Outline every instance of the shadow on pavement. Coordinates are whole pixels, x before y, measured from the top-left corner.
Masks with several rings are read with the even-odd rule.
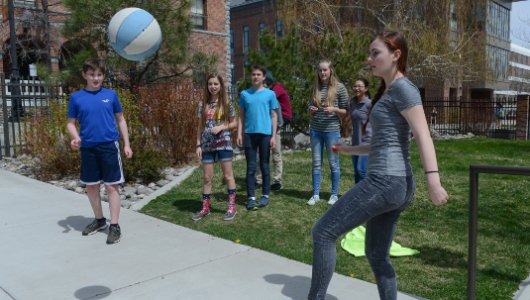
[[[310,288],[311,279],[309,277],[301,276],[290,276],[282,274],[270,274],[263,277],[269,283],[284,285],[282,289],[282,293],[283,295],[292,299],[306,299]],[[339,300],[334,296],[327,294],[326,297],[327,300]]]
[[[113,291],[109,288],[105,286],[89,286],[78,289],[74,294],[74,296],[78,299],[88,299],[92,300],[101,299],[108,297],[112,292]]]
[[[64,228],[63,233],[68,233],[72,229],[77,231],[82,232],[87,225],[91,222],[92,222],[93,218],[88,218],[84,216],[78,216],[70,216],[63,220],[58,221],[58,225]]]

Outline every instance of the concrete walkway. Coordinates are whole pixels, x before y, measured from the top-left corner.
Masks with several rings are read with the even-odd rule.
[[[260,250],[214,237],[179,226],[130,210],[122,209],[121,216],[123,238],[119,244],[109,246],[105,244],[106,233],[100,233],[87,237],[81,236],[81,231],[93,218],[86,196],[9,172],[0,169],[0,300],[25,299],[189,299],[305,299],[310,285],[311,266],[268,253]],[[376,285],[335,273],[328,291],[328,299],[378,299]],[[400,293],[399,300],[418,299]]]
[[[105,244],[106,233],[100,233],[87,237],[81,236],[81,231],[93,218],[86,196],[9,172],[0,169],[0,300],[25,299],[187,299],[265,299],[305,299],[310,285],[311,266],[291,260],[253,248],[217,238],[179,226],[130,210],[122,209],[121,216],[123,238],[119,244],[109,246]],[[376,285],[335,273],[329,288],[327,299],[378,299]],[[397,299],[404,300],[420,299],[400,293]]]

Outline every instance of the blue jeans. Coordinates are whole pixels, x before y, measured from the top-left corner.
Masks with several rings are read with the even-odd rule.
[[[247,165],[246,172],[247,196],[248,198],[255,197],[255,191],[257,160],[257,153],[259,148],[259,162],[262,175],[262,195],[269,195],[270,189],[270,168],[269,164],[270,156],[270,143],[271,135],[267,135],[254,133],[255,134],[245,134],[244,139],[244,146]]]
[[[340,131],[329,132],[325,132],[312,129],[310,131],[310,137],[312,153],[312,173],[313,195],[319,195],[320,191],[323,149],[326,148],[331,174],[332,187],[331,194],[336,196],[339,188],[340,172],[339,155],[332,151],[331,147],[339,141],[340,137]]]
[[[368,160],[368,156],[357,156],[353,155],[352,158],[354,173],[354,179],[356,184],[362,180],[366,177],[367,168]]]
[[[413,198],[415,189],[415,182],[413,176],[404,177],[379,175],[369,175],[347,192],[320,218],[314,226],[312,231],[314,248],[311,287],[308,297],[311,300],[320,300],[325,298],[327,289],[335,268],[336,258],[336,240],[343,234],[361,225],[366,222],[365,253],[376,278],[380,299],[393,300],[397,299],[397,286],[395,272],[390,261],[389,252],[399,215],[409,205]]]

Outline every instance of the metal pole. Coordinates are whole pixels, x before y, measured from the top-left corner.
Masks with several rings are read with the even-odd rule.
[[[476,278],[477,256],[478,212],[478,198],[479,176],[480,173],[515,175],[523,175],[530,176],[530,167],[524,167],[498,166],[478,165],[470,165],[470,178],[469,221],[469,227],[468,262],[468,300],[476,300]]]
[[[10,32],[10,48],[11,70],[10,84],[11,86],[11,120],[14,122],[20,122],[20,116],[23,115],[23,108],[21,104],[20,97],[20,92],[19,79],[20,79],[18,63],[18,58],[16,46],[16,40],[17,42],[15,23],[14,9],[14,5],[13,0],[8,0],[8,16]]]
[[[477,237],[477,218],[478,196],[478,173],[473,166],[470,166],[470,197],[469,220],[469,232],[468,237],[469,241],[468,250],[468,300],[475,300],[476,280],[476,267]]]

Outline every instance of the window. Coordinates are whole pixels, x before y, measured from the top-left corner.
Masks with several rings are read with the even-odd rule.
[[[230,31],[230,45],[231,53],[235,52],[234,51],[234,32],[231,28]]]
[[[488,34],[501,38],[505,40],[509,40],[509,21],[510,23],[509,9],[506,8],[490,0],[488,1],[487,14],[487,25],[486,29]]]
[[[191,17],[192,25],[194,29],[198,29],[205,30],[206,28],[206,17],[204,8],[205,6],[205,1],[203,0],[193,0],[191,4]]]
[[[259,31],[260,35],[263,33],[266,27],[267,26],[263,23],[260,23],[259,26]]]
[[[33,0],[14,0],[13,4],[15,5],[13,6],[17,6],[34,7],[35,5],[35,1]],[[7,4],[7,2],[9,1],[5,1],[6,6]]]
[[[493,74],[495,79],[500,80],[505,80],[508,76],[508,70],[509,52],[508,50],[488,45],[486,49],[488,59],[488,63],[491,70]]]
[[[244,26],[243,29],[243,53],[246,55],[248,53],[249,43],[249,28],[248,26]]]
[[[278,37],[282,37],[283,35],[283,25],[281,20],[279,18],[276,22],[276,36]]]

